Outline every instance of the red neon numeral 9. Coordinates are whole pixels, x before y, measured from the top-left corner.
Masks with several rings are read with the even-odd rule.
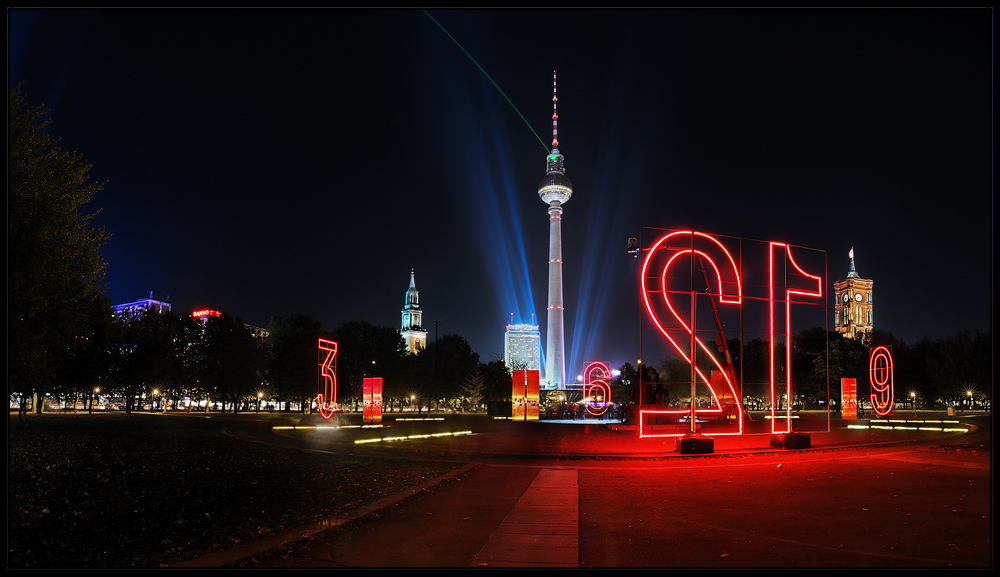
[[[872,351],[869,368],[870,372],[871,398],[873,411],[880,416],[886,416],[892,412],[894,397],[893,371],[891,354],[885,346],[879,346]]]

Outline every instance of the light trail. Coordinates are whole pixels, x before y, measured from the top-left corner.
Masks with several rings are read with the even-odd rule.
[[[482,67],[460,43],[438,22],[425,10],[422,11],[462,50],[462,51],[475,65],[492,84],[510,105],[541,144],[547,154],[549,150],[547,145],[534,130],[522,114],[498,85]]]

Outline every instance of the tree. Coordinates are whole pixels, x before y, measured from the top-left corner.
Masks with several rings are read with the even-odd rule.
[[[991,333],[960,331],[954,336],[940,338],[923,346],[927,379],[933,386],[928,395],[935,400],[939,399],[947,404],[960,404],[970,403],[974,399],[985,401],[991,398],[992,382],[992,340]]]
[[[461,387],[467,376],[476,371],[479,366],[479,357],[466,339],[456,334],[447,334],[427,345],[426,349],[416,356],[416,380],[422,391],[426,394],[429,401],[439,404],[445,400],[461,396]]]
[[[398,331],[390,327],[380,327],[364,321],[351,321],[343,324],[335,331],[334,339],[338,344],[337,366],[338,403],[353,402],[356,410],[361,400],[364,377],[382,376],[390,390],[382,393],[389,398],[393,398],[396,385],[392,377],[396,374],[401,361],[406,357],[406,345]]]
[[[485,390],[484,395],[486,401],[504,401],[510,399],[512,392],[512,376],[511,371],[506,365],[503,357],[495,357],[490,361],[481,365],[480,369],[484,379]]]
[[[58,139],[47,134],[48,121],[42,118],[49,112],[41,106],[29,106],[21,83],[9,92],[8,143],[8,392],[26,395],[33,393],[42,400],[56,373],[57,368],[91,332],[91,316],[96,301],[109,308],[105,283],[106,264],[100,252],[110,235],[91,224],[97,212],[87,213],[83,210],[104,186],[89,179],[91,165],[79,154],[61,150]],[[40,402],[35,405],[35,411],[42,411]]]
[[[612,379],[612,398],[618,403],[631,403],[638,404],[639,400],[639,393],[638,389],[639,379],[639,373],[637,367],[627,362],[619,367],[618,376]]]
[[[113,336],[116,341],[112,346],[116,358],[112,366],[111,384],[124,398],[126,413],[131,413],[137,400],[144,394],[150,394],[155,389],[163,390],[174,387],[181,379],[183,365],[176,344],[181,336],[181,319],[171,313],[160,314],[150,309],[122,311],[115,319]]]
[[[225,412],[225,401],[231,401],[234,414],[238,411],[240,403],[252,397],[256,399],[256,393],[261,384],[264,367],[264,344],[242,320],[223,315],[212,316],[205,323],[203,336],[199,346],[201,350],[196,353],[198,360],[198,373],[200,384],[213,399],[222,399]]]
[[[103,301],[94,301],[93,305],[91,330],[88,336],[77,339],[77,345],[67,358],[58,363],[56,375],[49,392],[75,400],[82,399],[86,402],[93,399],[95,387],[104,390],[111,389],[107,381],[115,356],[115,351],[112,341],[112,337],[115,330],[115,320],[113,310]]]
[[[479,367],[475,371],[469,375],[461,386],[461,391],[465,402],[477,411],[485,395],[486,388],[484,377]]]
[[[285,402],[285,410],[289,409],[289,402],[299,400],[304,409],[308,400],[317,394],[317,367],[318,339],[330,337],[322,329],[321,323],[306,315],[295,314],[287,318],[275,317],[270,319],[267,340],[271,355],[270,377],[274,390],[274,399]]]

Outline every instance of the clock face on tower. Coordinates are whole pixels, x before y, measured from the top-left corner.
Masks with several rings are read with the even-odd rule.
[[[850,295],[847,293],[846,292],[843,296],[843,300],[845,303],[849,302],[850,298]]]
[[[855,296],[855,300],[860,303],[861,302],[863,297],[862,296],[859,292]]]

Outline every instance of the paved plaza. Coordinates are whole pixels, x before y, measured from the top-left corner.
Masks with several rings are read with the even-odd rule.
[[[261,560],[251,566],[313,568],[360,567],[778,567],[992,568],[991,472],[989,455],[967,450],[942,450],[941,446],[989,442],[989,415],[959,419],[972,427],[969,433],[946,433],[908,424],[901,429],[847,429],[844,421],[813,420],[809,450],[771,449],[767,433],[716,438],[713,454],[678,455],[672,438],[639,439],[637,431],[611,429],[607,424],[515,423],[483,419],[397,420],[390,416],[382,428],[274,429],[272,423],[249,425],[234,433],[270,443],[331,452],[455,461],[455,471],[425,487],[405,492],[346,517],[242,549],[192,560],[184,566],[223,566],[251,556]]]

